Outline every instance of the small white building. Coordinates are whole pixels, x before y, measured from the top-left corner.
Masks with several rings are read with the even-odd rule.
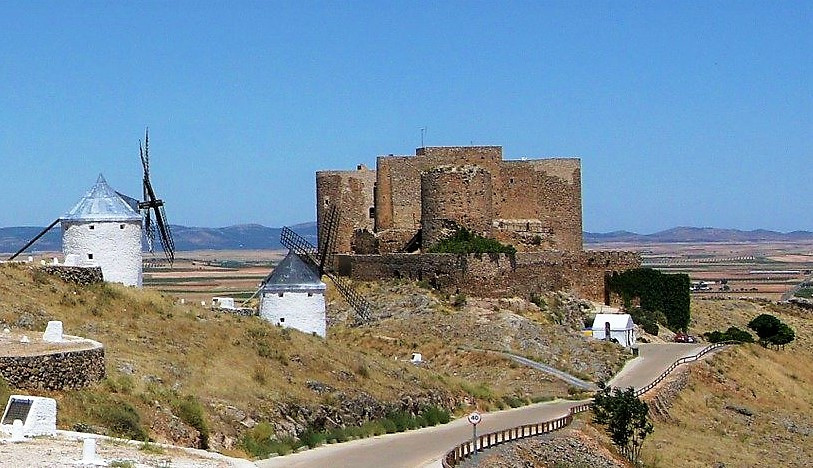
[[[100,266],[105,281],[122,283],[129,286],[142,286],[142,217],[137,208],[135,200],[127,201],[109,186],[100,173],[96,183],[80,201],[66,214],[60,218],[62,230],[63,250],[67,264],[78,266]]]
[[[322,337],[326,337],[326,328],[325,295],[326,285],[322,282],[318,273],[314,268],[306,264],[294,252],[289,252],[285,258],[262,283],[261,290],[259,316],[276,325],[294,328],[306,333],[315,333]]]
[[[615,340],[621,345],[625,347],[631,347],[635,345],[636,339],[634,328],[634,322],[629,314],[608,314],[600,313],[595,316],[592,328],[593,337],[600,340]]]

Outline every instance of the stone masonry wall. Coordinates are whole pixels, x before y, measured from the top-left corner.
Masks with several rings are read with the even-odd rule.
[[[448,232],[450,227],[463,226],[482,236],[491,237],[493,196],[490,174],[479,166],[466,165],[468,166],[439,166],[423,173],[421,177],[421,188],[422,210],[421,220],[422,228],[422,243],[424,250],[455,232]]]
[[[8,382],[10,386],[22,389],[57,390],[77,389],[86,387],[94,382],[101,380],[105,377],[105,360],[104,349],[98,342],[96,347],[86,350],[59,352],[55,353],[29,356],[0,356],[0,375]]]
[[[376,171],[370,170],[363,166],[359,166],[356,171],[320,171],[316,173],[317,203],[317,225],[319,229],[319,243],[324,239],[322,232],[326,209],[332,204],[336,205],[340,216],[335,248],[336,252],[350,252],[354,233],[358,229],[366,229],[372,232],[374,227],[374,219],[371,215],[371,210],[374,210],[374,191],[376,176]]]
[[[47,265],[38,268],[44,272],[61,278],[63,281],[80,285],[86,285],[103,282],[103,276],[101,267],[77,267],[57,265]]]
[[[552,290],[568,290],[582,297],[599,302],[605,302],[605,276],[611,271],[621,271],[640,266],[640,257],[632,252],[591,251],[575,253],[553,251],[528,253],[520,252],[513,256],[502,254],[492,254],[460,256],[452,254],[425,254],[343,255],[338,256],[339,273],[357,280],[370,281],[385,278],[408,278],[427,281],[434,286],[443,289],[460,291],[473,296],[486,297],[530,297],[531,293]]]

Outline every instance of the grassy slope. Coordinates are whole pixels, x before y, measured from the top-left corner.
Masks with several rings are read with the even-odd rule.
[[[394,402],[404,395],[432,395],[451,404],[469,395],[472,402],[491,408],[517,404],[517,396],[525,401],[568,395],[566,386],[541,374],[492,355],[458,350],[459,341],[446,340],[446,336],[467,336],[490,319],[479,313],[472,323],[465,313],[437,299],[438,314],[422,315],[415,320],[400,318],[357,329],[333,328],[328,340],[278,328],[256,318],[221,314],[193,305],[182,305],[155,291],[128,288],[117,285],[74,286],[24,266],[0,265],[0,321],[16,328],[42,331],[48,320],[63,320],[66,333],[95,339],[105,344],[108,379],[83,391],[33,392],[58,398],[60,427],[87,429],[189,445],[198,444],[195,418],[203,420],[211,433],[210,444],[218,450],[230,450],[245,429],[239,420],[288,424],[280,414],[284,402],[310,406],[337,405],[366,393],[379,401]],[[427,291],[394,291],[390,296],[424,301]],[[405,361],[418,348],[431,362],[420,368]],[[511,343],[514,328],[494,329],[508,335],[492,338]],[[315,381],[332,388],[320,394],[308,387]],[[618,361],[618,352],[608,352],[608,360]],[[530,328],[534,333],[547,327]],[[392,334],[398,338],[380,338]]]
[[[720,463],[730,466],[811,466],[813,462],[813,445],[809,442],[813,433],[813,368],[809,365],[813,357],[813,322],[809,313],[793,307],[729,300],[723,301],[696,301],[693,305],[693,332],[697,334],[714,329],[723,330],[732,325],[745,329],[748,321],[762,312],[775,314],[797,331],[797,340],[783,351],[764,349],[757,345],[748,345],[725,351],[691,368],[688,387],[680,393],[669,413],[669,420],[655,422],[655,432],[644,446],[644,458],[650,466],[676,466],[675,460],[680,460],[680,466],[705,467]],[[747,416],[735,411],[734,407],[752,411],[754,416]]]
[[[143,428],[154,428],[150,435],[160,440],[178,440],[166,425],[166,410],[177,412],[178,400],[192,394],[202,405],[212,431],[234,437],[242,426],[221,416],[218,409],[230,404],[259,421],[273,417],[278,402],[293,401],[302,404],[320,404],[326,398],[307,388],[308,380],[318,381],[353,397],[362,390],[381,400],[393,400],[406,393],[417,394],[426,391],[442,394],[460,391],[428,372],[404,362],[397,362],[347,348],[342,342],[324,340],[293,331],[279,329],[256,318],[241,318],[193,306],[175,304],[171,298],[152,291],[137,290],[115,285],[96,285],[85,288],[63,283],[55,278],[17,266],[0,266],[0,319],[3,323],[33,330],[43,330],[48,320],[63,320],[66,333],[95,339],[106,345],[108,380],[84,391],[50,392],[59,402],[59,427],[70,428],[77,424],[110,427],[102,413],[128,402],[138,412]],[[97,407],[99,414],[89,410],[88,405]]]

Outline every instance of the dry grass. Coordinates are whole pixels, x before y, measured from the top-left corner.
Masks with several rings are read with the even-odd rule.
[[[59,427],[71,428],[77,425],[109,427],[103,416],[88,410],[88,405],[109,408],[133,406],[143,428],[152,428],[149,435],[160,441],[178,441],[164,422],[166,413],[188,394],[203,403],[212,432],[234,438],[242,428],[237,422],[222,416],[220,411],[226,406],[236,407],[258,421],[278,416],[275,412],[279,403],[289,401],[305,404],[320,404],[324,397],[307,388],[307,380],[316,380],[348,395],[356,395],[362,390],[380,400],[393,401],[402,393],[430,391],[449,393],[449,388],[430,371],[363,351],[351,350],[342,341],[328,340],[276,327],[254,317],[237,317],[190,305],[178,305],[173,298],[156,292],[105,284],[79,288],[47,276],[34,281],[29,266],[3,265],[0,269],[0,321],[17,329],[43,330],[48,320],[62,320],[66,333],[102,341],[106,349],[108,380],[84,391],[48,393],[59,400]]]
[[[644,458],[649,466],[674,466],[677,459],[681,466],[708,467],[720,462],[728,466],[779,466],[800,467],[813,465],[813,444],[809,444],[813,431],[813,368],[809,364],[813,356],[811,337],[813,327],[808,314],[790,306],[763,304],[741,301],[701,301],[693,305],[693,325],[699,332],[709,328],[724,329],[732,325],[744,328],[749,320],[760,313],[773,313],[795,329],[798,340],[782,351],[764,349],[757,345],[747,345],[719,353],[710,359],[691,368],[688,387],[680,393],[669,413],[669,420],[656,422],[654,433],[644,446]],[[737,409],[752,411],[752,417],[740,413]]]

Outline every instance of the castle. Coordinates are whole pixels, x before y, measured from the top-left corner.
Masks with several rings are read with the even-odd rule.
[[[364,280],[386,277],[407,277],[429,281],[440,287],[449,287],[486,296],[529,295],[546,289],[567,289],[598,301],[605,301],[604,277],[609,273],[639,266],[640,258],[632,252],[595,252],[582,250],[581,161],[575,158],[504,160],[501,146],[419,147],[414,156],[378,156],[375,171],[360,165],[352,171],[320,171],[316,174],[317,218],[321,246],[325,239],[327,209],[334,205],[341,215],[335,234],[336,267],[341,274]],[[514,255],[469,256],[465,258],[448,254],[427,254],[427,249],[462,226],[480,235],[513,245],[518,252]]]

